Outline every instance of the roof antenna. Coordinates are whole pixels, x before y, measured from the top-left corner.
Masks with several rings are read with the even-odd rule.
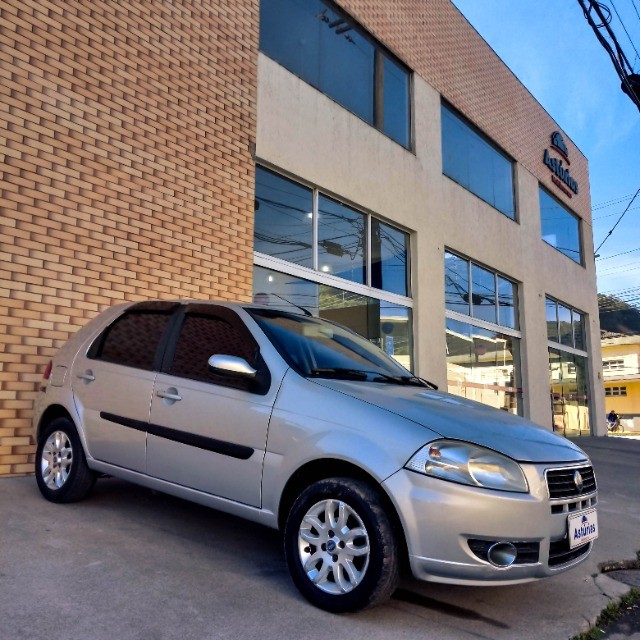
[[[285,298],[277,294],[273,293],[269,294],[272,295],[286,302],[286,303],[299,309],[308,317],[313,317],[313,314],[307,309],[301,306],[291,302]]]

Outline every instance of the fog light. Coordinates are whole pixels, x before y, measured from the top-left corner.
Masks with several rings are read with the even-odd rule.
[[[490,563],[495,566],[502,568],[511,566],[515,562],[517,555],[517,549],[512,543],[506,542],[497,542],[488,549],[487,556]]]

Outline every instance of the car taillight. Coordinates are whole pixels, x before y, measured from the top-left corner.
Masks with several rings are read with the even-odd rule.
[[[52,361],[49,361],[49,362],[43,374],[43,379],[45,380],[49,380],[50,374],[51,376],[52,366]]]

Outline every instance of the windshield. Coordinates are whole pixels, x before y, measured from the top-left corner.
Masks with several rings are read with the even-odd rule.
[[[413,379],[412,375],[394,360],[377,347],[359,335],[344,327],[315,317],[306,317],[274,310],[252,308],[247,310],[265,333],[285,360],[304,377],[330,377],[360,380],[379,380],[387,378]]]

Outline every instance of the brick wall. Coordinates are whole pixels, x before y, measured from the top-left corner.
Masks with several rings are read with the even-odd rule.
[[[30,420],[32,399],[48,359],[75,329],[106,307],[121,301],[174,297],[247,299],[250,294],[253,239],[254,167],[250,151],[255,139],[255,109],[259,0],[172,0],[151,2],[125,0],[1,0],[0,17],[0,475],[31,472],[33,460]]]
[[[544,150],[550,146],[550,135],[560,128],[449,0],[336,0],[340,5],[489,136],[526,168],[561,201],[587,221],[591,223],[588,165],[586,159],[569,138],[564,136],[569,152],[571,176],[579,183],[579,194],[569,198],[552,183],[550,170],[543,164]],[[551,155],[560,158],[555,152]]]

